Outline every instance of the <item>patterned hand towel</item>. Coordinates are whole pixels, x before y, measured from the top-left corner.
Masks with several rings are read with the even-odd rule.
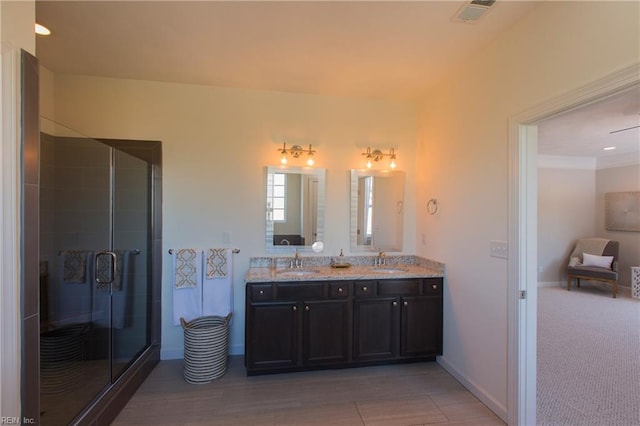
[[[202,286],[202,314],[206,316],[212,315],[225,317],[232,311],[233,305],[233,260],[232,249],[228,248],[220,249],[208,249],[206,263],[207,269]]]
[[[203,251],[194,249],[176,249],[173,255],[173,276],[174,280],[173,291],[173,324],[179,327],[181,317],[187,322],[202,316],[203,278]]]
[[[193,288],[197,287],[197,251],[194,249],[177,249],[175,256],[175,288],[179,289],[184,288]]]
[[[222,278],[226,278],[228,275],[228,265],[227,254],[229,250],[224,248],[217,248],[213,249],[207,249],[206,272],[206,279]]]
[[[71,250],[64,252],[64,264],[63,281],[67,283],[86,283],[87,251]]]

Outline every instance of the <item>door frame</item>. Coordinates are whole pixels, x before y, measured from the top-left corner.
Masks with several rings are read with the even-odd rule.
[[[509,118],[509,201],[508,230],[509,234],[508,277],[508,388],[507,408],[508,425],[536,425],[536,365],[537,333],[537,143],[537,127],[535,123],[543,119],[592,103],[621,92],[640,84],[640,63],[636,63],[567,93],[542,103]]]

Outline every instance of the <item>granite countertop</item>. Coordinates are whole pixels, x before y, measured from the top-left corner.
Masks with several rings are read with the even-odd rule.
[[[374,266],[375,256],[323,257],[301,257],[303,267],[297,268],[291,268],[290,263],[293,257],[268,258],[250,258],[250,267],[245,277],[247,283],[255,282],[302,281],[347,280],[420,278],[427,277],[444,277],[444,264],[416,256],[387,256],[384,265]],[[335,268],[331,266],[332,262],[339,262],[351,264],[349,268]]]

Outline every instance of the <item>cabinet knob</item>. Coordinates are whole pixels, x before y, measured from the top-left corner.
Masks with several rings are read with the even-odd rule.
[[[369,289],[365,286],[363,287],[362,288],[363,291],[367,291]]]
[[[260,290],[259,293],[261,295],[265,294],[264,293],[264,290]]]
[[[432,289],[437,290],[438,287],[437,284],[433,284],[432,287]]]
[[[395,301],[393,301],[392,304],[392,306],[397,306],[397,302]]]
[[[293,308],[293,311],[297,311],[297,306],[293,306],[292,310]]]
[[[308,305],[306,306],[305,307],[305,311],[309,311],[309,309],[310,309]]]
[[[408,302],[406,301],[404,301],[403,305],[406,306],[408,306]]]
[[[343,289],[342,288],[338,288],[338,292],[341,293],[343,292]]]

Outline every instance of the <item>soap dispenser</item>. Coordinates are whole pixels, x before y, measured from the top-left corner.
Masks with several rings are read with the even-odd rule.
[[[345,262],[345,257],[343,253],[343,250],[341,248],[339,256],[338,255],[337,259],[332,259],[331,266],[334,268],[347,268],[351,266],[349,263]]]

